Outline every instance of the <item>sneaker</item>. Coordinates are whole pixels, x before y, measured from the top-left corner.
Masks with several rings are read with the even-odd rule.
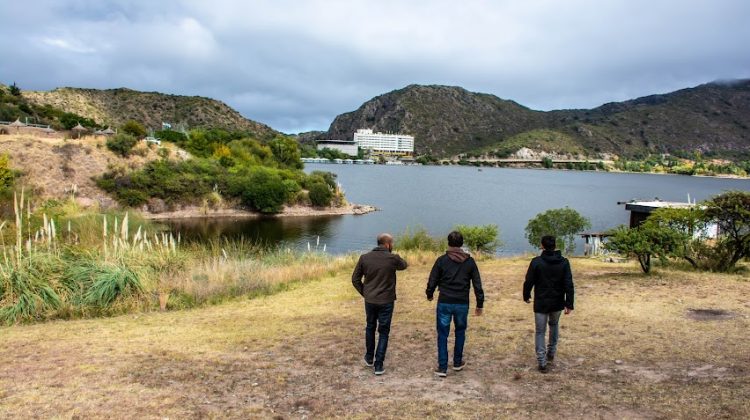
[[[459,364],[454,363],[453,368],[454,371],[460,371],[466,366],[466,362],[465,361],[461,361]]]
[[[435,370],[435,375],[439,377],[446,377],[447,375],[447,368],[439,368]]]
[[[546,360],[549,362],[553,362],[556,355],[548,353],[546,357]]]
[[[374,374],[378,376],[384,374],[385,370],[382,362],[377,362],[373,365],[375,365],[374,370]]]
[[[373,367],[374,363],[375,362],[371,359],[368,359],[366,356],[364,359],[365,366],[369,367]]]
[[[538,371],[541,373],[545,374],[549,372],[549,368],[545,365],[544,366],[540,365],[538,367]]]

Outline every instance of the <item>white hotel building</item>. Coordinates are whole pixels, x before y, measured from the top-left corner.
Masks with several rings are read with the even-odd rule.
[[[375,155],[402,156],[412,156],[414,151],[414,137],[408,135],[398,134],[375,133],[370,129],[358,129],[353,138],[355,144],[360,148],[369,150]]]

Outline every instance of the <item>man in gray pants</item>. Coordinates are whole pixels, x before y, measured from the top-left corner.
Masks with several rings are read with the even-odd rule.
[[[559,319],[563,309],[566,315],[571,313],[574,308],[574,286],[569,261],[561,255],[561,251],[556,251],[556,240],[554,236],[544,236],[541,241],[543,250],[541,255],[533,258],[528,269],[523,286],[523,298],[526,303],[530,302],[532,288],[534,292],[535,332],[535,350],[538,363],[538,370],[543,373],[548,373],[548,362],[553,362],[556,352],[559,333]],[[549,342],[545,344],[546,326],[549,325]]]

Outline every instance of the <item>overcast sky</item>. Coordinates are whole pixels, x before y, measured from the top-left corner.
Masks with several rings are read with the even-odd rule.
[[[353,110],[372,97],[413,83],[457,85],[475,91],[491,93],[539,110],[588,107],[655,93],[663,93],[715,80],[750,77],[750,1],[744,0],[607,0],[476,1],[472,0],[357,1],[353,0],[264,1],[198,0],[149,1],[59,0],[1,0],[0,11],[0,83],[16,82],[22,89],[45,90],[61,86],[100,88],[128,87],[132,89],[214,97],[227,103],[245,116],[289,133],[326,128],[337,114]]]

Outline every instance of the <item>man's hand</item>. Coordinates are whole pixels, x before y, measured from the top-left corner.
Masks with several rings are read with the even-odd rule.
[[[574,310],[566,307],[564,310],[564,313],[567,315],[572,313],[573,311]]]
[[[482,316],[483,312],[483,308],[476,308],[475,311],[475,316]]]
[[[428,296],[427,299],[427,300],[431,302],[432,300],[433,302],[433,297]]]
[[[530,299],[528,299],[524,300],[525,303],[528,304],[530,303]]]

